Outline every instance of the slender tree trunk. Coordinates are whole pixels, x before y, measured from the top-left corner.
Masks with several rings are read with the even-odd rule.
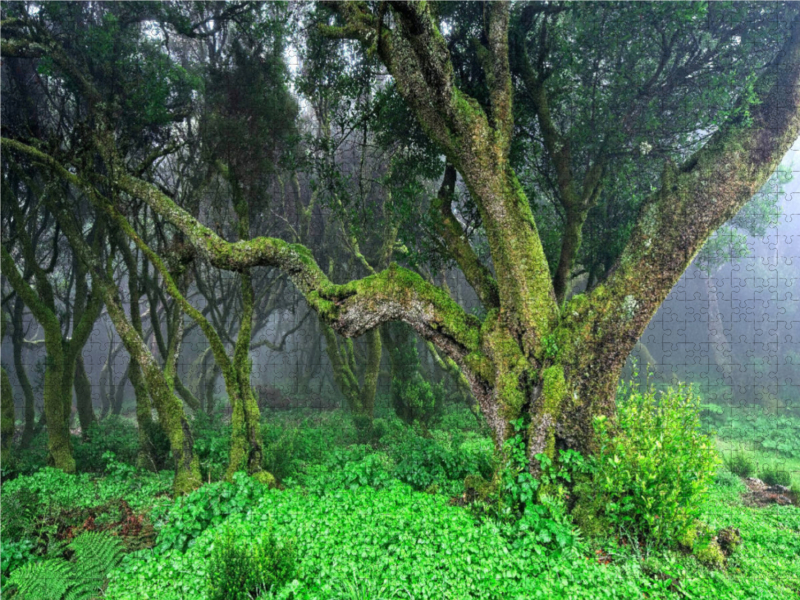
[[[705,280],[706,291],[708,299],[708,335],[714,361],[725,385],[732,385],[732,351],[730,343],[725,332],[724,322],[719,307],[719,303],[716,286],[714,286],[710,275]]]
[[[366,349],[363,383],[359,382],[353,339],[345,339],[339,343],[334,332],[329,325],[322,323],[323,330],[326,340],[326,351],[331,363],[335,384],[346,400],[360,437],[366,439],[371,435],[374,413],[375,397],[382,353],[381,337],[378,329],[373,329],[365,333]]]
[[[15,373],[23,393],[24,403],[24,424],[20,444],[20,448],[24,449],[28,447],[34,435],[35,421],[35,406],[33,390],[28,377],[23,358],[24,334],[23,323],[24,303],[21,297],[16,297],[12,316],[12,342]]]
[[[92,405],[92,388],[85,367],[83,356],[80,353],[75,362],[74,381],[74,386],[76,397],[76,403],[80,426],[83,435],[85,436],[93,424],[96,424],[97,420]]]
[[[112,415],[120,415],[124,404],[124,396],[127,382],[130,380],[131,361],[130,360],[128,366],[122,375],[114,390],[114,393],[112,405]]]
[[[225,378],[232,407],[232,424],[230,459],[226,475],[229,479],[236,471],[244,469],[250,474],[262,474],[265,483],[271,483],[275,479],[262,470],[263,452],[260,428],[260,412],[251,385],[251,374],[252,364],[249,353],[251,340],[254,299],[253,285],[250,272],[239,274],[243,307],[240,325],[230,371]]]
[[[13,393],[13,389],[8,375],[5,368],[0,368],[0,466],[6,469],[13,464],[12,446],[15,429],[15,411]]]

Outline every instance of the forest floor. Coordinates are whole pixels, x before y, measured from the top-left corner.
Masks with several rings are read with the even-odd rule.
[[[261,597],[329,600],[587,598],[645,598],[782,599],[800,596],[800,507],[788,505],[747,506],[745,481],[722,467],[701,510],[701,519],[713,531],[734,526],[743,542],[721,567],[709,569],[686,552],[653,548],[625,538],[587,539],[579,534],[555,540],[537,534],[535,543],[527,543],[501,522],[479,516],[468,506],[455,506],[452,498],[462,496],[464,476],[491,472],[492,445],[483,429],[466,410],[449,412],[426,437],[388,417],[376,421],[380,441],[359,445],[347,416],[339,410],[315,414],[299,411],[267,414],[263,430],[268,466],[282,481],[281,489],[269,490],[242,474],[232,483],[213,481],[181,500],[169,497],[171,473],[141,473],[122,461],[132,437],[122,421],[102,434],[103,447],[115,446],[116,455],[95,456],[91,441],[77,444],[76,453],[103,463],[102,471],[70,477],[50,469],[32,469],[2,485],[2,568],[5,581],[10,571],[62,551],[65,544],[86,531],[109,531],[124,541],[127,553],[110,574],[102,597],[117,600],[150,599],[166,600],[211,598],[209,562],[226,535],[240,540],[253,540],[266,532],[297,557],[290,583]],[[205,478],[218,479],[225,465],[227,432],[201,420],[194,425]],[[756,471],[773,463],[798,474],[800,461],[783,459],[771,451],[758,451]],[[734,449],[734,442],[719,441],[722,456]]]

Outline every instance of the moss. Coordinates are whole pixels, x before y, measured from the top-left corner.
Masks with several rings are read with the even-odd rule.
[[[494,369],[494,383],[497,393],[497,398],[500,404],[500,413],[508,421],[512,421],[520,416],[527,397],[526,383],[529,379],[530,365],[525,359],[521,349],[506,327],[499,321],[499,310],[491,310],[481,329],[481,344]]]
[[[464,361],[468,369],[474,374],[491,385],[495,385],[495,375],[494,366],[487,356],[482,352],[477,350],[470,353],[465,357]]]
[[[721,549],[717,540],[714,537],[709,543],[694,550],[693,553],[699,562],[710,568],[722,569],[725,565],[726,559],[724,554]]]
[[[481,501],[488,501],[495,490],[494,485],[491,481],[487,481],[479,475],[471,474],[464,479],[465,499],[468,501],[480,500]]]
[[[277,482],[274,476],[268,472],[263,470],[252,474],[252,478],[262,484],[267,486],[271,489],[277,487]]]
[[[594,490],[590,478],[580,474],[572,493],[576,499],[575,504],[571,512],[572,517],[575,523],[587,537],[601,537],[607,535],[612,526],[604,515],[604,506],[605,498]]]
[[[693,549],[699,538],[702,538],[702,525],[699,521],[695,521],[677,540],[680,545],[689,550]]]

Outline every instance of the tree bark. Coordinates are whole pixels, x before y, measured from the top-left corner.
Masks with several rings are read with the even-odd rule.
[[[76,404],[82,435],[86,435],[92,425],[96,424],[97,420],[92,405],[92,388],[86,371],[82,354],[79,354],[75,362],[74,386],[76,397]]]
[[[24,449],[28,447],[34,436],[35,420],[35,404],[33,390],[28,377],[22,354],[24,343],[24,332],[23,325],[24,303],[22,297],[18,296],[15,300],[12,316],[12,341],[14,365],[14,370],[23,393],[24,403],[24,423],[19,448]]]

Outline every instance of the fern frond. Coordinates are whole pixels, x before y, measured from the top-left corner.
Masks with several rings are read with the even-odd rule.
[[[63,559],[57,558],[35,563],[29,563],[14,571],[10,576],[7,583],[9,588],[15,588],[17,592],[15,598],[22,600],[48,600],[61,599],[68,590],[76,584],[72,571],[72,565]]]
[[[124,553],[123,545],[118,538],[113,537],[106,533],[86,532],[76,537],[68,547],[75,553],[73,557],[75,578],[79,584],[74,591],[76,600],[91,597],[101,590],[110,571],[119,564]],[[64,600],[72,600],[71,597]]]
[[[7,582],[9,588],[16,589],[16,600],[89,600],[99,597],[109,572],[120,563],[123,555],[123,546],[119,540],[105,533],[86,532],[77,537],[67,547],[74,552],[71,563],[61,558],[55,558],[36,563],[30,563],[14,571]]]

